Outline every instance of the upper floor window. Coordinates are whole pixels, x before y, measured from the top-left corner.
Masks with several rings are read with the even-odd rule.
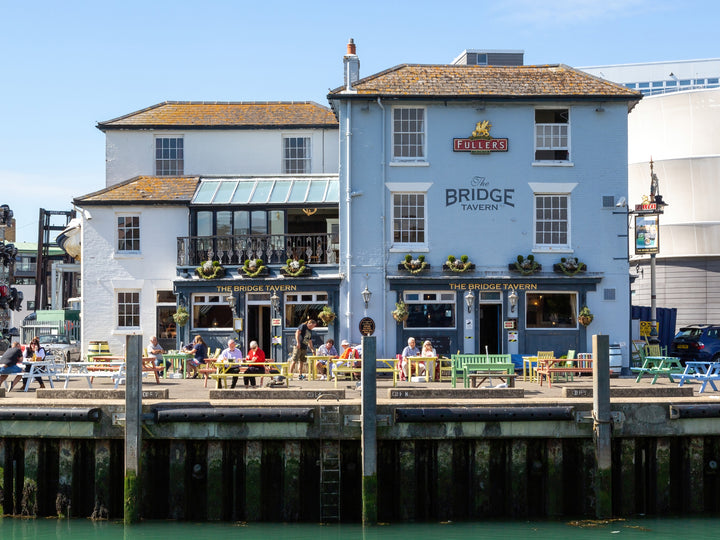
[[[397,247],[398,244],[426,244],[426,199],[424,193],[393,193],[392,203],[393,218],[392,222],[393,226],[393,243]]]
[[[311,171],[311,139],[308,137],[285,137],[283,140],[284,149],[283,160],[283,174],[309,174]]]
[[[569,151],[570,147],[569,130],[569,109],[535,109],[535,161],[570,161],[570,156]]]
[[[393,159],[400,161],[425,161],[425,108],[403,108],[397,107],[393,109]]]
[[[129,292],[117,292],[117,324],[118,328],[136,328],[140,327],[140,307],[139,292],[127,291]]]
[[[555,194],[549,195],[535,194],[535,249],[554,248],[569,248],[569,194]]]
[[[117,248],[119,252],[140,252],[140,237],[139,216],[117,216],[117,235],[118,239]]]
[[[161,138],[159,137],[155,139],[155,168],[157,176],[178,176],[184,174],[184,157],[183,138],[179,137],[171,138]]]

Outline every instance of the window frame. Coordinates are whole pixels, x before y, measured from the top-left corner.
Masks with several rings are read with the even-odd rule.
[[[190,314],[191,332],[234,331],[233,324],[233,311],[226,298],[228,295],[216,292],[197,292],[190,295]],[[221,307],[226,306],[230,313],[229,322],[230,326],[197,326],[196,323],[199,318],[196,314],[196,307],[201,306]]]
[[[390,139],[391,149],[391,163],[396,164],[427,164],[428,133],[427,107],[421,106],[417,107],[401,106],[396,106],[391,108],[392,112],[390,120],[391,124],[391,135]],[[403,111],[422,111],[422,130],[418,131],[396,132],[396,112]],[[418,149],[422,152],[422,156],[406,156],[398,155],[396,149],[406,147],[411,149],[410,145],[396,144],[396,135],[421,135],[422,141],[419,145],[415,143],[412,148]],[[403,121],[402,117],[399,121]],[[405,121],[412,121],[406,119]]]
[[[116,237],[115,246],[115,252],[118,254],[140,254],[142,245],[141,222],[141,213],[115,213],[116,223],[115,233]],[[125,237],[121,239],[121,230],[129,231],[137,231],[136,238],[132,238],[129,240]],[[137,225],[128,227],[120,224],[120,219],[124,220],[129,218],[137,220]],[[133,245],[132,249],[122,248],[121,245],[121,241],[126,243],[131,242],[136,243],[138,246]]]
[[[428,251],[429,240],[428,198],[427,193],[431,184],[401,184],[393,183],[386,186],[390,189],[390,210],[389,245],[391,251]],[[395,195],[414,195],[423,197],[423,228],[424,240],[421,242],[395,242]]]
[[[154,165],[155,175],[161,177],[184,176],[184,135],[156,135],[154,138]],[[158,141],[172,141],[176,141],[175,148],[158,148]],[[175,152],[175,157],[158,157],[158,151],[165,153],[166,151],[170,153]],[[178,141],[180,141],[180,147],[176,146]],[[174,163],[174,170],[170,167]]]
[[[141,329],[141,289],[117,289],[115,292],[115,317],[116,329],[122,331]],[[136,312],[128,314],[126,313],[121,314],[121,306],[135,306]],[[121,295],[137,295],[136,301],[131,302],[121,298]],[[136,324],[124,325],[120,322],[129,322],[120,319],[122,318],[131,318],[130,323],[138,322]],[[135,300],[133,297],[131,300]]]
[[[282,135],[282,174],[292,175],[297,174],[311,174],[312,168],[312,137],[307,134]],[[290,150],[297,150],[297,148],[287,148],[287,143],[292,139],[301,140],[305,141],[304,152],[304,157],[288,157],[287,152]],[[300,162],[304,163],[304,170],[289,170],[288,165],[291,162]]]
[[[568,107],[534,107],[533,136],[533,162],[540,164],[567,164],[572,163],[571,142],[571,109]],[[563,123],[557,122],[548,123],[548,122],[537,123],[537,111],[557,111],[562,114],[560,111],[565,111],[567,115],[567,121]],[[543,151],[567,151],[567,159],[544,159],[538,158],[538,152]],[[551,133],[542,135],[542,141],[550,140],[550,146],[538,146],[538,141],[539,137],[538,130],[541,126],[543,129],[550,128]],[[566,145],[557,145],[553,144],[553,139],[557,137],[565,139]],[[556,126],[561,132],[563,126],[565,129],[565,133],[555,134],[554,129]]]
[[[322,322],[317,318],[317,314],[321,311],[324,306],[330,306],[330,297],[327,291],[316,291],[296,291],[284,293],[282,317],[284,328],[296,328],[301,324],[307,320],[308,316],[314,317],[319,324],[313,330],[314,332],[321,331],[327,331],[327,326],[322,326]],[[305,308],[304,312],[297,320],[297,325],[289,317],[288,307],[297,305],[316,306],[315,308]]]
[[[533,198],[533,251],[546,251],[571,250],[571,193],[557,193],[535,192]],[[564,221],[566,225],[566,243],[548,243],[538,242],[538,199],[541,198],[552,198],[556,197],[566,199],[566,217]],[[551,218],[546,220],[549,224],[555,221],[563,222],[559,219],[555,220]],[[552,213],[553,209],[551,206],[550,210]]]
[[[577,330],[579,327],[578,315],[579,311],[579,295],[578,291],[560,291],[554,290],[540,291],[525,291],[525,305],[524,321],[526,330],[531,331],[545,331],[549,330],[554,331],[560,331]],[[550,325],[546,326],[534,325],[528,325],[528,316],[530,306],[533,305],[532,298],[536,296],[542,297],[550,295],[554,295],[558,296],[562,295],[574,297],[570,299],[570,306],[574,313],[571,313],[574,323],[568,326],[554,326]]]
[[[403,328],[407,330],[415,330],[419,331],[432,330],[441,330],[456,329],[458,320],[458,309],[457,294],[450,291],[428,290],[408,290],[403,292],[403,301],[406,305],[410,314],[407,319],[403,322]],[[451,305],[453,312],[451,318],[450,324],[446,326],[411,326],[408,324],[411,320],[410,316],[413,306],[419,305],[424,306],[432,304],[441,305]],[[428,296],[432,296],[435,298],[424,298]],[[413,297],[417,295],[418,299]]]

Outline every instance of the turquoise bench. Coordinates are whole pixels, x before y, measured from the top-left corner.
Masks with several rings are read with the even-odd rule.
[[[514,373],[515,367],[510,354],[454,354],[452,357],[451,382],[454,389],[459,377],[463,379],[463,387],[469,387],[470,381],[469,376],[470,372],[491,371],[504,371],[509,374]]]

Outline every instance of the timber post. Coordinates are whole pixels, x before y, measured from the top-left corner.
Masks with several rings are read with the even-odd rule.
[[[124,512],[124,524],[130,524],[140,522],[139,506],[140,502],[140,468],[139,453],[141,446],[142,408],[142,335],[132,335],[126,337],[126,372],[125,413],[125,449],[124,494],[123,504]]]
[[[376,337],[364,336],[362,340],[362,365],[361,374],[362,396],[362,433],[361,437],[362,459],[362,525],[375,525],[377,521],[377,420],[376,416],[377,396],[376,373]]]
[[[593,335],[593,412],[593,434],[595,449],[595,463],[596,467],[595,482],[595,510],[597,518],[604,518],[612,516],[612,465],[610,395],[609,344],[609,335]]]

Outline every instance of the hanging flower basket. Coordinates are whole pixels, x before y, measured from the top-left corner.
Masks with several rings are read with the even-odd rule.
[[[398,265],[398,270],[405,270],[412,274],[418,274],[430,268],[430,266],[425,260],[425,256],[421,255],[416,259],[412,259],[412,255],[407,254],[403,262]]]
[[[534,256],[531,254],[526,257],[525,259],[522,255],[518,255],[516,262],[509,264],[509,270],[512,271],[517,272],[523,275],[531,275],[537,272],[540,272],[542,268],[541,265],[534,260]]]
[[[560,263],[553,264],[553,270],[558,273],[562,273],[566,275],[571,276],[581,273],[585,272],[587,268],[585,264],[581,262],[579,262],[577,258],[569,257],[571,258],[562,258]]]
[[[205,261],[200,267],[196,268],[195,272],[200,278],[205,279],[213,279],[220,278],[224,277],[225,273],[225,269],[221,266],[219,261]]]
[[[460,273],[470,271],[475,269],[475,265],[469,261],[468,255],[462,255],[460,259],[456,259],[453,255],[449,255],[446,262],[443,265],[443,271],[449,272]]]
[[[238,271],[239,275],[250,278],[266,276],[270,273],[268,267],[264,265],[262,259],[247,259]]]
[[[318,318],[327,326],[333,323],[336,318],[336,314],[335,314],[330,307],[326,306],[318,313]]]
[[[176,324],[181,327],[186,325],[189,319],[189,313],[185,307],[181,306],[177,310],[172,316],[173,319]]]
[[[301,277],[305,276],[310,275],[311,272],[309,268],[302,259],[298,260],[287,259],[286,265],[281,268],[281,274],[287,277]]]
[[[409,313],[407,307],[405,303],[401,301],[401,302],[396,303],[396,309],[391,312],[392,316],[398,323],[402,323],[408,319]]]
[[[578,317],[578,322],[586,327],[594,320],[594,316],[586,305],[580,311]]]

